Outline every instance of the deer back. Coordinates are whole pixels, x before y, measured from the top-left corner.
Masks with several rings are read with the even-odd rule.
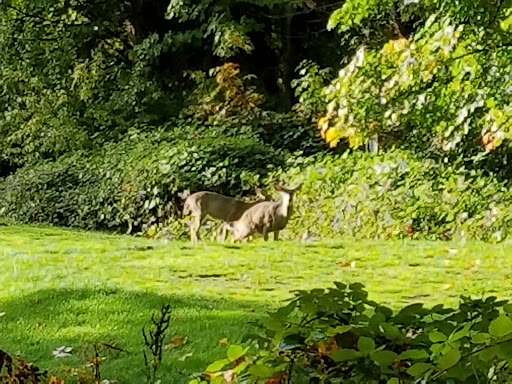
[[[251,233],[256,231],[261,232],[264,227],[269,228],[273,227],[278,219],[279,215],[278,213],[280,205],[279,202],[265,201],[256,204],[250,208],[243,214],[239,220],[241,222],[250,229]]]
[[[188,210],[204,217],[204,216],[208,215],[215,219],[229,221],[238,220],[247,209],[261,201],[261,200],[250,203],[213,192],[205,191],[192,194],[188,197],[185,204],[189,207]]]

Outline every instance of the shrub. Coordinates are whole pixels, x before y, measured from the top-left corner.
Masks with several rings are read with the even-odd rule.
[[[247,133],[225,135],[220,127],[197,127],[191,126],[152,132],[133,131],[128,138],[117,144],[106,144],[102,150],[93,152],[78,152],[54,161],[41,162],[37,165],[23,168],[0,182],[0,214],[14,221],[43,223],[84,228],[143,229],[169,221],[177,224],[181,201],[177,194],[187,189],[194,190],[207,189],[230,195],[243,194],[252,189],[269,170],[285,162],[285,153],[265,146],[259,139]]]
[[[38,367],[31,363],[21,359],[14,359],[4,351],[0,350],[0,382],[7,384],[34,384],[43,383],[47,375],[45,371],[40,370]]]
[[[420,159],[406,152],[396,150],[379,155],[357,152],[350,154],[306,158],[294,160],[285,174],[278,176],[284,179],[303,179],[304,183],[295,203],[295,213],[287,228],[292,237],[313,237],[330,238],[343,236],[388,239],[405,237],[435,239],[450,239],[456,237],[473,238],[491,241],[503,240],[511,223],[512,194],[504,183],[498,181],[491,175],[439,163],[430,159]]]
[[[171,237],[184,234],[180,213],[182,202],[178,194],[187,189],[193,191],[205,189],[233,196],[248,194],[256,184],[266,186],[268,191],[273,191],[271,184],[280,179],[285,185],[303,179],[303,187],[296,197],[294,212],[284,234],[290,238],[327,238],[344,237],[394,239],[407,237],[429,239],[471,238],[496,242],[506,238],[511,221],[512,194],[505,184],[486,174],[436,162],[431,159],[421,159],[400,150],[378,155],[364,153],[316,155],[302,158],[292,157],[288,150],[277,150],[264,144],[260,134],[248,126],[221,126],[213,127],[189,127],[185,129],[166,129],[151,133],[135,131],[121,143],[106,145],[101,151],[76,153],[59,159],[24,168],[0,182],[0,214],[10,220],[27,223],[34,222],[94,229],[153,230],[168,225]]]
[[[376,383],[481,383],[486,382],[507,383],[512,378],[509,363],[512,356],[512,305],[493,297],[476,300],[463,296],[458,309],[445,308],[439,304],[428,310],[420,303],[407,306],[397,312],[370,300],[362,284],[356,283],[349,286],[335,282],[335,287],[327,290],[297,291],[287,305],[271,313],[256,324],[258,333],[247,337],[246,345],[230,345],[226,358],[212,363],[205,372],[190,382],[195,384],[228,382],[239,383]]]

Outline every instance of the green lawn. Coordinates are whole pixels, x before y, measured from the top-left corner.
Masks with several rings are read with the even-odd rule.
[[[371,298],[395,307],[414,302],[455,304],[460,294],[480,295],[497,293],[501,297],[511,297],[512,254],[507,243],[492,245],[481,243],[458,244],[421,242],[345,241],[319,243],[263,242],[259,240],[242,246],[214,244],[201,244],[195,247],[185,242],[165,243],[130,237],[47,228],[10,226],[0,228],[0,314],[0,348],[10,353],[18,353],[42,367],[58,373],[62,366],[80,364],[83,351],[91,341],[114,342],[128,351],[106,361],[103,370],[104,378],[117,379],[123,383],[141,383],[143,375],[141,327],[147,324],[152,313],[164,303],[170,303],[174,309],[171,334],[187,337],[188,343],[166,352],[163,383],[187,382],[188,374],[201,370],[210,362],[223,354],[224,346],[218,342],[225,337],[236,343],[250,328],[246,323],[289,296],[289,290],[330,286],[334,280],[349,282],[359,281],[366,285]],[[63,345],[73,347],[73,356],[56,360],[51,351]]]

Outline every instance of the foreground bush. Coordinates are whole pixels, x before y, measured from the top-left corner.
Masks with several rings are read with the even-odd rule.
[[[256,334],[248,336],[246,346],[231,345],[227,352],[227,358],[214,362],[190,384],[231,382],[238,383],[377,383],[508,383],[512,378],[510,364],[512,357],[512,305],[492,297],[482,300],[463,297],[458,309],[443,308],[442,304],[426,310],[421,303],[410,305],[394,313],[391,309],[369,300],[363,286],[358,283],[349,285],[335,283],[336,287],[326,290],[298,291],[288,304],[259,321]]]
[[[512,222],[512,194],[505,183],[500,182],[490,175],[440,163],[433,160],[419,158],[406,152],[396,150],[379,155],[357,152],[350,154],[329,156],[299,160],[288,171],[284,179],[302,178],[304,182],[295,205],[296,212],[288,227],[294,237],[332,238],[342,236],[386,239],[407,237],[433,239],[474,238],[489,241],[500,241],[504,239]]]

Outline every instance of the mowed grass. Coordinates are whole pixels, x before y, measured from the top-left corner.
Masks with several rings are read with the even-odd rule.
[[[0,348],[10,353],[16,353],[44,368],[60,375],[62,366],[79,366],[91,342],[114,342],[127,351],[108,358],[102,368],[102,377],[126,383],[141,383],[144,379],[141,328],[148,324],[152,313],[166,303],[172,304],[173,312],[170,336],[178,335],[187,338],[187,343],[165,352],[162,383],[186,383],[189,375],[202,370],[212,361],[224,355],[226,346],[218,342],[226,337],[231,342],[238,342],[252,327],[246,324],[290,296],[290,290],[333,286],[332,281],[361,282],[366,285],[371,298],[396,308],[408,303],[423,302],[430,306],[440,303],[455,305],[460,295],[495,295],[506,298],[512,295],[512,251],[508,242],[494,245],[484,243],[400,242],[345,240],[317,243],[272,242],[264,243],[260,240],[240,246],[210,243],[194,246],[185,242],[166,243],[138,238],[40,227],[10,226],[0,228],[0,314]],[[52,351],[59,346],[73,347],[73,356],[59,359],[52,357]]]

